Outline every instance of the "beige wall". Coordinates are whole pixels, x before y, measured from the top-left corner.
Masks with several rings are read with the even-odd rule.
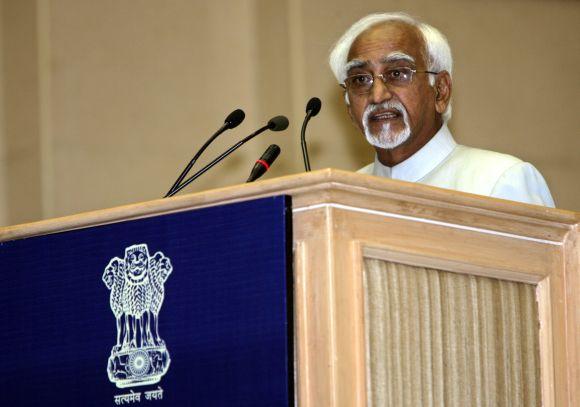
[[[0,224],[23,222],[161,197],[185,163],[232,109],[243,107],[248,117],[240,127],[223,135],[208,152],[208,160],[273,116],[285,113],[293,123],[287,132],[262,134],[187,190],[201,190],[243,182],[253,162],[270,143],[280,144],[283,152],[269,177],[303,171],[298,135],[307,99],[315,95],[323,100],[323,110],[308,126],[312,168],[334,167],[355,170],[370,160],[373,153],[347,119],[339,90],[325,61],[332,43],[356,18],[384,8],[384,1],[355,2],[342,0],[231,1],[147,0],[0,0],[0,166]],[[580,64],[580,2],[560,1],[459,2],[459,1],[391,1],[388,7],[409,12],[437,26],[448,36],[455,56],[453,132],[460,143],[514,154],[537,165],[548,181],[559,207],[580,210],[580,189],[576,180],[580,172],[579,102],[577,68]]]
[[[3,198],[5,210],[4,218],[9,223],[43,218],[42,203],[42,186],[40,176],[41,161],[40,134],[38,61],[36,10],[34,2],[4,1],[2,5],[2,51],[3,59],[2,80],[3,106],[2,119],[4,158],[3,162],[4,188]]]

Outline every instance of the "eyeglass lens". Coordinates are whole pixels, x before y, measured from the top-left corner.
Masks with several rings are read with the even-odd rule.
[[[396,86],[404,86],[411,82],[413,73],[413,69],[401,67],[403,68],[395,68],[386,70],[383,74],[376,75],[366,74],[357,74],[349,76],[345,80],[345,84],[348,90],[356,94],[361,94],[368,93],[372,87],[376,77],[380,78],[385,84]]]

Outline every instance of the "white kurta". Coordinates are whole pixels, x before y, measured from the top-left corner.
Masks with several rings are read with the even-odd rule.
[[[419,183],[476,194],[551,207],[555,206],[547,185],[543,177],[534,166],[515,157],[509,155],[463,146],[456,143],[446,125],[443,125],[433,138],[421,149],[405,161],[393,167],[387,167],[380,163],[376,156],[374,162],[357,172],[406,181]]]

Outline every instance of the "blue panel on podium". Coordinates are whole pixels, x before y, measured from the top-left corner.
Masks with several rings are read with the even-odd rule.
[[[166,406],[293,406],[291,287],[291,214],[289,197],[280,196],[141,219],[0,243],[0,406],[113,406],[117,405]]]

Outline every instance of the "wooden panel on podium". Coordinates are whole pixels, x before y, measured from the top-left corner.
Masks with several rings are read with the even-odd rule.
[[[267,196],[285,194],[292,195],[294,248],[294,302],[297,400],[300,406],[362,406],[370,404],[380,386],[371,368],[370,358],[379,356],[371,353],[368,336],[376,330],[368,313],[369,295],[365,289],[365,275],[370,259],[443,273],[452,273],[468,276],[474,288],[476,283],[473,277],[526,284],[536,301],[528,293],[522,302],[527,310],[536,310],[539,376],[537,397],[518,398],[517,390],[503,391],[510,383],[500,383],[499,397],[513,397],[547,406],[572,406],[580,404],[580,335],[580,288],[579,213],[516,203],[436,188],[327,169],[310,173],[127,206],[25,225],[0,229],[0,241],[168,213]],[[459,399],[461,391],[446,396],[445,377],[438,398],[452,404]],[[527,321],[523,339],[533,329],[534,321]],[[488,332],[476,340],[485,342],[490,336]],[[476,394],[469,393],[470,400],[483,400]],[[503,330],[510,327],[505,318]],[[475,374],[476,380],[488,380]],[[511,363],[519,363],[516,356]]]

